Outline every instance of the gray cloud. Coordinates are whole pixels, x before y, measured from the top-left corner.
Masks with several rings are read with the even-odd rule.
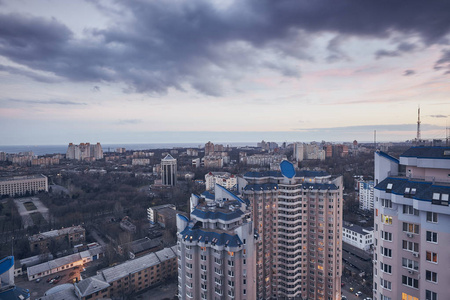
[[[403,74],[403,76],[411,76],[417,73],[413,70],[405,70]]]
[[[256,73],[263,69],[268,69],[289,77],[300,77],[297,60],[310,60],[315,58],[308,53],[309,41],[320,33],[334,33],[338,37],[328,45],[329,56],[327,60],[331,62],[349,58],[338,48],[342,40],[348,37],[389,39],[394,32],[406,36],[417,36],[424,47],[444,41],[450,30],[450,2],[438,0],[413,0],[408,2],[408,11],[401,1],[374,0],[368,1],[331,0],[300,1],[245,0],[232,2],[229,7],[218,9],[211,1],[195,0],[182,2],[173,0],[161,1],[130,0],[116,3],[119,8],[104,10],[114,24],[102,29],[91,28],[85,31],[85,36],[77,39],[68,27],[55,19],[47,19],[17,14],[0,14],[0,55],[14,62],[35,70],[48,72],[71,81],[122,83],[126,85],[125,91],[138,93],[163,94],[172,89],[183,91],[190,88],[207,95],[218,96],[223,94],[225,84],[238,82],[247,73]],[[415,50],[416,45],[398,41],[396,51],[379,50],[376,57],[395,56]],[[39,80],[33,74],[21,74]],[[99,2],[92,2],[103,9]],[[422,20],[434,20],[429,23]]]
[[[10,66],[2,65],[0,63],[0,71],[4,71],[9,73],[10,74],[15,74],[25,76],[33,79],[39,82],[52,83],[60,82],[61,80],[60,79],[40,74],[36,72]]]
[[[439,115],[441,114],[437,115],[430,115],[430,117],[437,118],[446,118],[449,116],[445,115]]]
[[[450,74],[450,49],[444,49],[446,50],[442,50],[442,54],[441,58],[437,61],[434,67],[435,70],[447,69],[447,71],[443,74]]]
[[[14,99],[2,99],[5,101],[12,103],[16,103],[33,104],[37,104],[52,105],[56,104],[57,105],[75,105],[73,106],[88,105],[85,103],[83,103],[65,100],[58,100],[54,99],[48,100],[34,100]]]

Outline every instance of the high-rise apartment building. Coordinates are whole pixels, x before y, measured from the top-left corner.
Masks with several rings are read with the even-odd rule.
[[[250,203],[252,210],[252,219],[257,233],[260,237],[256,242],[256,299],[307,299],[336,300],[341,299],[342,247],[341,239],[342,231],[342,201],[343,183],[342,176],[333,177],[323,172],[297,171],[289,161],[283,161],[280,165],[281,171],[259,172],[251,172],[244,174],[243,183],[239,181],[239,189]]]
[[[450,275],[450,264],[448,247],[450,246],[450,210],[449,206],[450,184],[450,147],[413,147],[402,154],[398,160],[380,151],[375,153],[375,180],[374,201],[375,227],[374,235],[375,241],[373,268],[374,272],[374,299],[381,300],[435,300],[450,299],[449,279]]]
[[[164,185],[175,186],[177,181],[177,160],[174,158],[169,154],[167,154],[166,157],[161,160],[161,174],[162,184]]]
[[[250,214],[248,203],[221,186],[216,185],[215,192],[215,200],[207,199],[200,203],[200,197],[193,195],[191,199],[191,220],[181,215],[177,215],[177,222],[178,286],[179,299],[222,299],[251,300],[256,299],[255,266],[254,245],[259,236],[254,233],[253,224],[250,219]]]
[[[98,160],[103,158],[103,151],[100,143],[94,144],[96,145],[92,145],[89,143],[81,143],[78,145],[74,145],[73,143],[69,143],[69,145],[66,154],[66,158],[68,159],[81,160],[87,160],[91,159]]]
[[[358,184],[359,198],[359,208],[363,210],[373,210],[374,200],[374,181],[367,181],[361,180],[356,184]]]

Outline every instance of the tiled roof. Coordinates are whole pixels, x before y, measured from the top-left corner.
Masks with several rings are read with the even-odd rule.
[[[450,147],[430,147],[421,146],[417,147],[413,147],[407,150],[402,154],[401,153],[400,157],[416,157],[421,158],[442,159],[450,159]]]
[[[231,235],[225,232],[209,231],[204,230],[204,229],[187,226],[180,234],[184,240],[195,241],[209,243],[214,244],[220,246],[237,247],[243,244],[240,239],[238,235]]]
[[[391,193],[399,195],[404,195],[406,188],[415,188],[416,190],[415,195],[412,195],[411,198],[419,200],[428,201],[432,201],[433,193],[439,193],[450,194],[450,186],[446,186],[437,184],[433,184],[432,182],[420,181],[409,180],[406,178],[396,178],[388,177],[379,183],[374,189],[386,191],[388,183],[392,183],[392,188]]]
[[[193,215],[203,219],[209,219],[213,220],[216,219],[220,219],[226,221],[232,220],[238,218],[240,218],[243,213],[240,209],[235,209],[237,210],[231,211],[231,210],[226,212],[220,211],[204,211],[199,209],[195,209],[190,213]]]
[[[111,285],[103,280],[103,276],[99,274],[92,277],[90,277],[81,281],[77,284],[77,287],[80,292],[82,297],[84,297],[90,295],[94,293],[102,290],[109,287]]]

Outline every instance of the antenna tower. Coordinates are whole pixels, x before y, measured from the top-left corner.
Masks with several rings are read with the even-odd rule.
[[[421,138],[421,134],[420,125],[421,124],[420,117],[420,105],[418,108],[418,114],[417,129],[417,135],[416,139],[418,143],[419,142]]]

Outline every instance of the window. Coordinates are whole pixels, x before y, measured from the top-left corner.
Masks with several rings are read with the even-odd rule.
[[[438,262],[437,259],[437,253],[426,251],[426,260],[430,262],[436,263]]]
[[[433,271],[426,270],[426,280],[429,281],[436,283],[437,283],[437,273],[435,272],[431,272]]]
[[[383,279],[384,278],[380,278],[380,285],[384,288],[390,290],[391,290],[391,282]]]
[[[437,295],[437,293],[427,290],[426,291],[426,295],[425,293],[426,297],[425,300],[438,300]]]
[[[403,231],[406,232],[417,234],[419,233],[419,225],[417,224],[415,224],[403,222]]]
[[[418,288],[418,279],[416,279],[402,275],[402,283],[407,286],[415,288]]]
[[[392,183],[388,183],[386,188],[386,192],[391,192],[392,188],[393,188],[393,184]]]
[[[438,218],[437,213],[431,212],[427,212],[427,222],[437,223],[438,221],[437,222]]]
[[[426,240],[429,242],[436,243],[438,242],[437,237],[437,233],[435,232],[427,231],[426,234]]]
[[[381,253],[383,256],[392,257],[392,250],[388,248],[382,247],[380,247]]]
[[[392,241],[392,233],[384,231],[381,231],[381,238],[384,240],[388,241]]]
[[[402,266],[409,269],[417,271],[419,267],[419,262],[410,259],[404,258],[402,258]]]
[[[392,217],[390,216],[381,214],[381,222],[385,224],[390,224],[388,225],[392,224]]]
[[[222,260],[220,259],[215,257],[214,259],[215,263],[218,263],[216,264],[220,265],[222,264]]]
[[[416,297],[412,296],[405,293],[402,293],[402,299],[400,300],[420,300]]]
[[[215,279],[215,283],[219,285],[223,284],[222,283],[222,280],[218,278],[213,278]]]
[[[215,293],[219,295],[222,295],[223,293],[221,289],[217,287],[215,287]]]
[[[202,261],[206,261],[206,255],[202,255],[200,256]]]
[[[381,294],[380,295],[380,300],[392,300],[390,297],[384,296]]]
[[[392,266],[381,262],[380,265],[380,267],[381,271],[391,274],[392,272]]]
[[[409,241],[403,240],[402,247],[402,249],[414,252],[418,252],[419,250],[419,245],[420,244]]]
[[[381,201],[381,205],[384,207],[388,208],[392,208],[392,201],[389,199],[383,199],[382,197]]]
[[[419,215],[419,211],[418,210],[413,208],[413,206],[409,205],[403,205],[403,214],[408,214],[417,216]]]

